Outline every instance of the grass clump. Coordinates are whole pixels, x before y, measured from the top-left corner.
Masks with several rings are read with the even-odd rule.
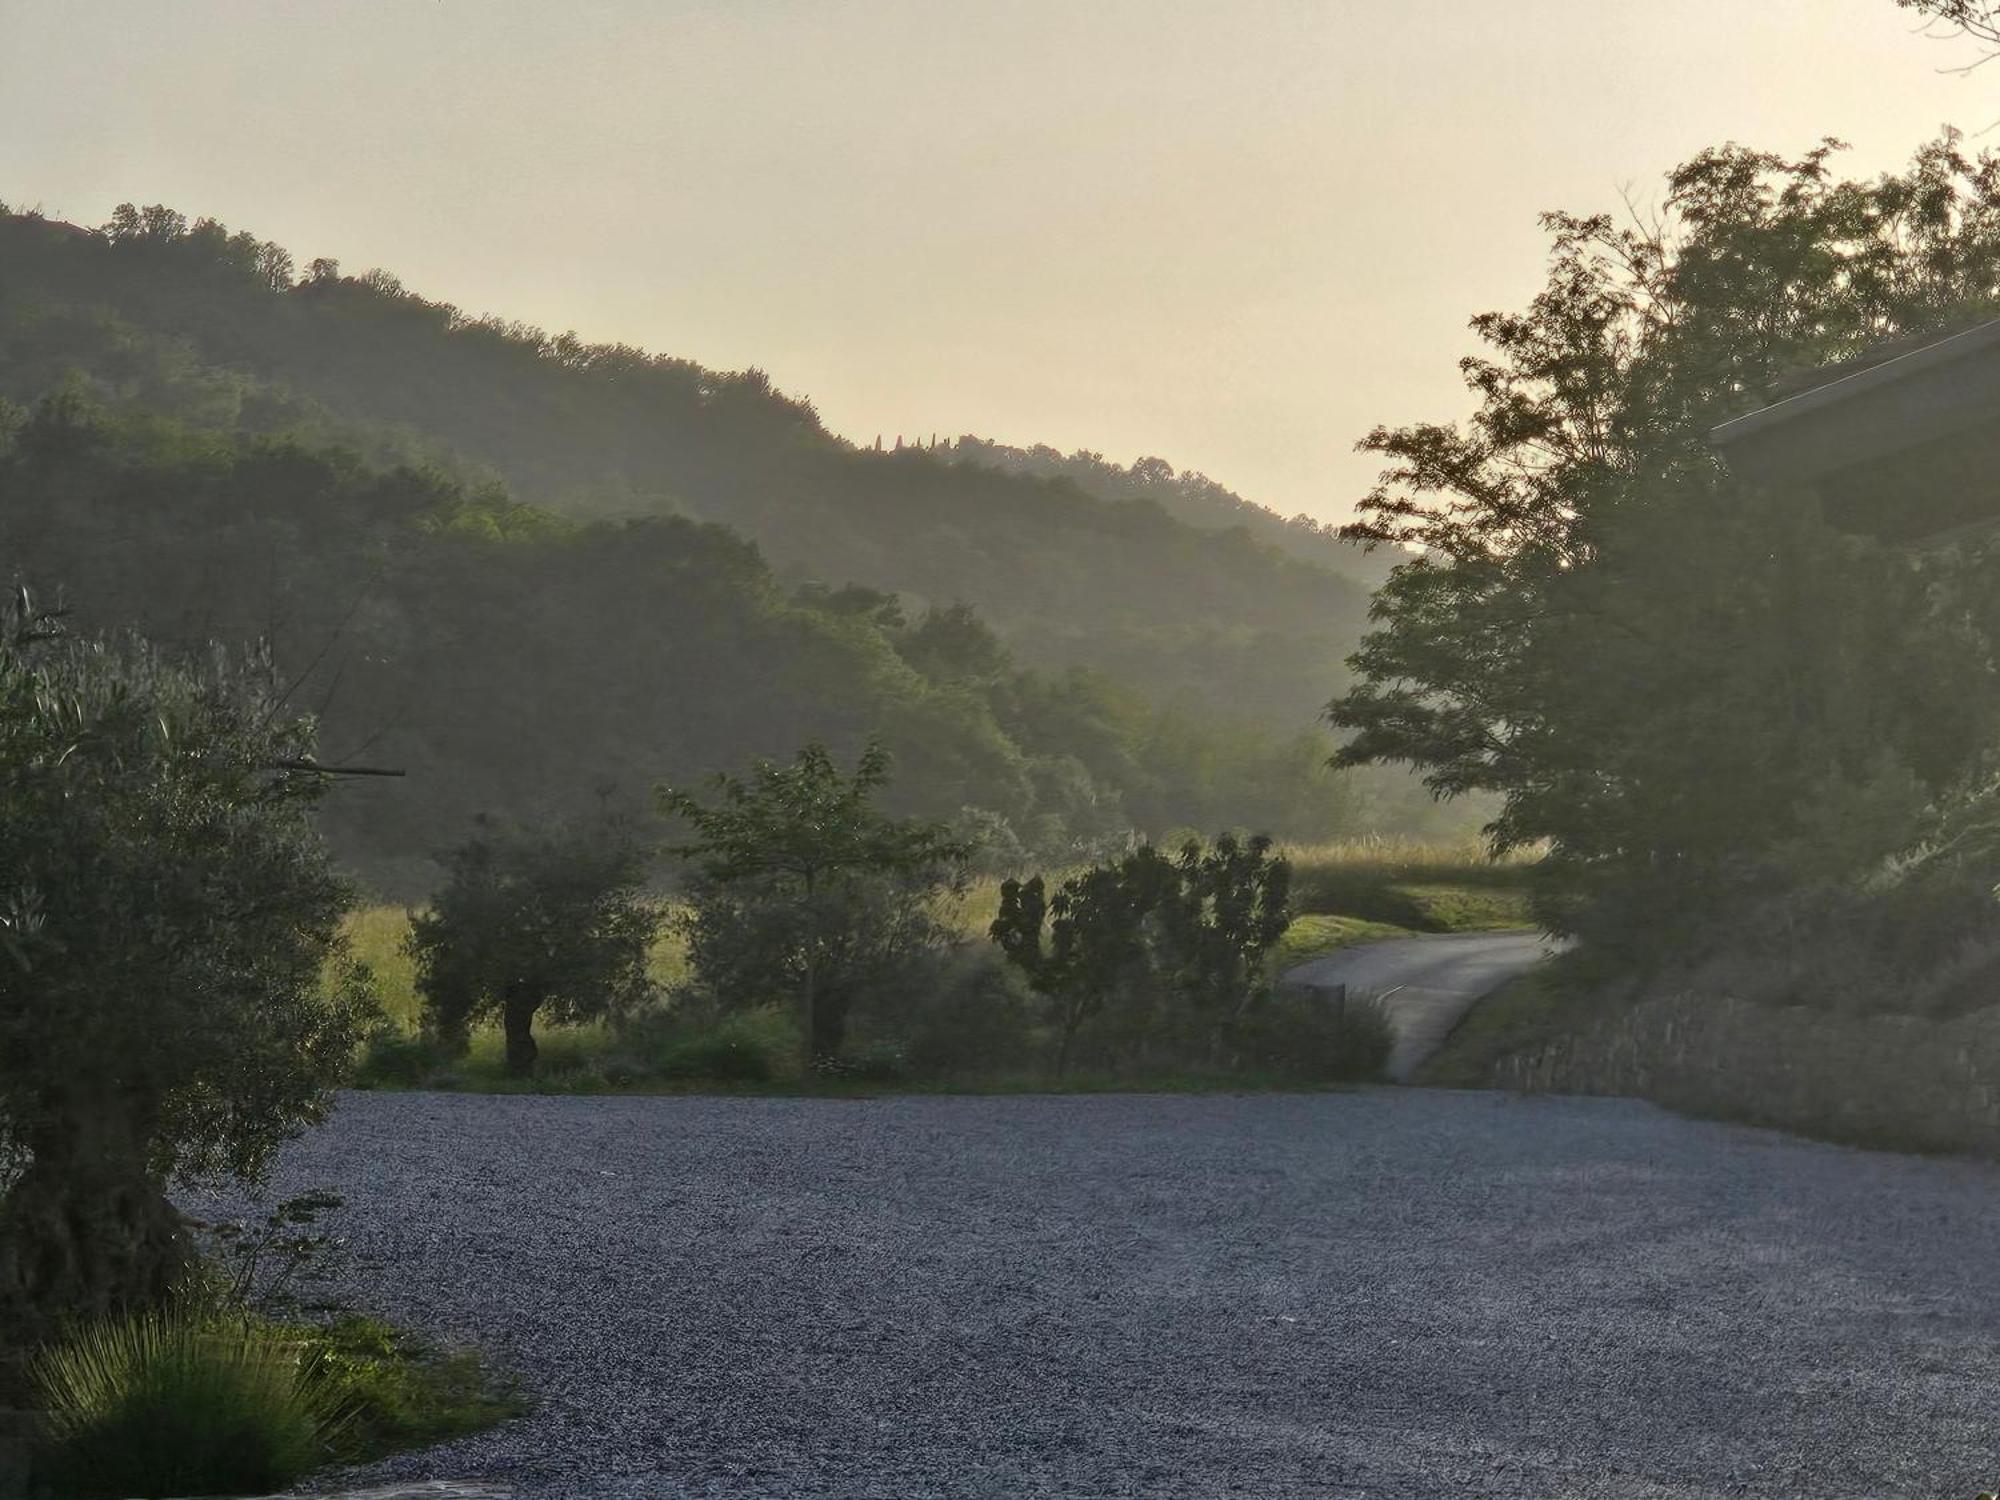
[[[88,1325],[37,1355],[30,1370],[46,1420],[47,1446],[41,1463],[57,1492],[80,1498],[266,1493],[288,1487],[330,1457],[344,1418],[339,1401],[294,1333],[253,1319],[219,1317],[197,1307],[181,1307]]]
[[[1371,1082],[1382,1079],[1396,1036],[1383,1005],[1369,999],[1330,1001],[1323,996],[1279,993],[1245,1017],[1238,1030],[1239,1062],[1244,1071],[1292,1085]]]
[[[274,1320],[191,1294],[162,1310],[89,1324],[36,1353],[29,1366],[33,1398],[46,1414],[36,1473],[58,1494],[79,1499],[272,1493],[331,1463],[360,1463],[486,1429],[524,1409],[516,1393],[496,1382],[476,1351],[443,1351],[381,1320],[348,1314],[322,1326]]]

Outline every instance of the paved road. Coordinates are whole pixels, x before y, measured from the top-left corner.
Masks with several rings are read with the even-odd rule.
[[[328,1184],[348,1194],[354,1300],[442,1333],[481,1336],[524,1373],[541,1406],[522,1423],[387,1465],[368,1478],[483,1477],[518,1482],[522,1496],[729,1500],[1051,1500],[1441,1496],[1678,1500],[1715,1496],[1965,1500],[1999,1477],[2000,1168],[1869,1154],[1674,1117],[1641,1103],[1383,1088],[1328,1094],[837,1100],[360,1095],[282,1159],[278,1191]]]
[[[1285,983],[1312,989],[1336,990],[1344,986],[1348,997],[1380,996],[1395,1027],[1398,1039],[1387,1068],[1390,1078],[1407,1082],[1419,1065],[1435,1051],[1466,1011],[1477,1001],[1554,952],[1552,940],[1531,931],[1428,936],[1360,944],[1309,962],[1286,973]]]

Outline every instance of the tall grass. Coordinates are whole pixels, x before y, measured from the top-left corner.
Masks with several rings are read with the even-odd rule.
[[[416,987],[415,963],[403,947],[410,930],[411,908],[381,904],[350,911],[342,926],[354,957],[366,963],[376,977],[378,994],[388,1019],[408,1035],[419,1030],[423,1003]],[[679,983],[686,975],[686,944],[671,922],[663,922],[649,954],[649,972],[655,983],[663,988]]]
[[[1293,906],[1301,914],[1343,916],[1420,932],[1491,930],[1532,925],[1527,885],[1539,851],[1520,851],[1494,860],[1477,838],[1439,843],[1388,837],[1371,837],[1284,848],[1293,870]]]
[[[276,1328],[239,1317],[218,1316],[198,1304],[88,1325],[35,1357],[31,1372],[46,1419],[49,1447],[45,1462],[58,1493],[80,1497],[136,1497],[260,1493],[286,1488],[326,1459],[342,1418],[317,1387],[303,1345]]]

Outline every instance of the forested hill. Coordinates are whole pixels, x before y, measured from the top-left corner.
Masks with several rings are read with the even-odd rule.
[[[1155,455],[1122,466],[1093,451],[1081,450],[1066,454],[1046,445],[1020,448],[965,434],[935,450],[957,462],[978,464],[1008,472],[1065,480],[1102,499],[1148,501],[1188,524],[1203,529],[1242,527],[1254,537],[1292,555],[1373,589],[1386,577],[1395,560],[1386,552],[1367,552],[1340,537],[1338,529],[1304,514],[1287,517],[1242,497],[1199,471],[1179,470]]]
[[[1293,732],[1307,728],[1343,681],[1342,661],[1362,627],[1367,589],[1322,565],[1339,545],[1204,491],[1091,472],[1018,463],[999,450],[858,449],[826,432],[809,403],[780,394],[759,371],[725,374],[623,345],[587,345],[426,300],[379,271],[350,277],[326,260],[299,271],[281,248],[161,209],[123,211],[101,232],[19,215],[0,217],[0,394],[24,403],[76,370],[106,399],[201,425],[254,433],[317,430],[381,459],[429,458],[468,479],[499,478],[518,501],[571,517],[674,515],[725,523],[756,541],[786,582],[858,583],[900,595],[909,610],[969,603],[1028,665],[1095,667],[1153,698]]]
[[[473,818],[644,805],[649,791],[821,739],[845,756],[879,734],[897,758],[896,806],[974,826],[997,859],[1065,860],[1130,833],[1251,826],[1298,838],[1436,825],[1442,815],[1400,774],[1328,772],[1329,735],[1313,723],[1361,608],[1355,586],[1234,532],[1190,528],[1147,501],[1097,499],[1070,483],[956,463],[946,454],[855,452],[756,376],[719,376],[687,364],[469,321],[370,278],[342,279],[321,265],[299,280],[275,247],[156,214],[125,218],[111,235],[0,216],[0,580],[65,591],[81,629],[137,628],[169,644],[266,641],[293,703],[322,717],[324,755],[404,768],[408,779],[343,786],[329,813],[343,855],[383,890],[416,895],[429,885],[428,855],[464,836]],[[992,600],[1009,640],[963,600]]]

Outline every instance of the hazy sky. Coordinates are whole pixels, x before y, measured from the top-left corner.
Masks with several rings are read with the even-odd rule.
[[[1977,129],[2000,117],[2000,74],[1943,75],[1966,51],[1922,38],[1886,0],[824,0],[0,0],[0,200],[94,225],[120,200],[163,201],[358,270],[380,265],[432,298],[732,367],[758,364],[851,437],[971,433],[1194,466],[1277,509],[1341,517],[1373,473],[1351,446],[1375,422],[1454,416],[1466,408],[1454,371],[1472,312],[1523,302],[1540,280],[1539,209],[1612,207],[1625,184],[1647,197],[1674,161],[1726,138],[1796,152],[1826,133],[1851,140],[1856,170],[1889,167],[1947,120]]]

